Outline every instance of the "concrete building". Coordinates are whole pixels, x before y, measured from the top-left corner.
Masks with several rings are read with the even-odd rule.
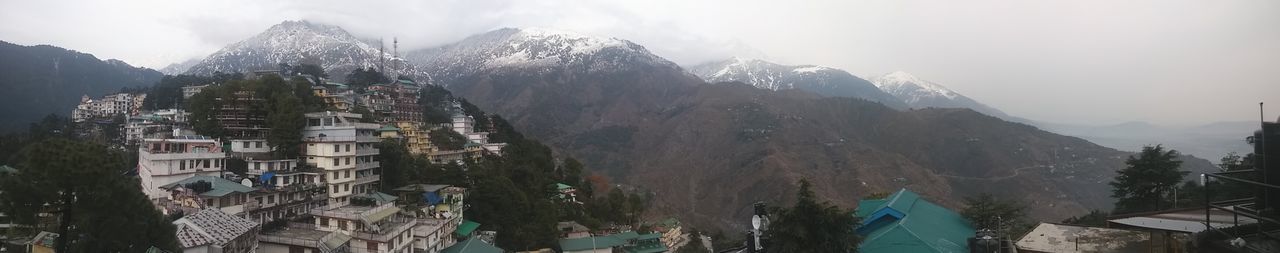
[[[91,119],[100,118],[108,118],[120,115],[137,115],[141,108],[142,102],[145,98],[145,94],[116,93],[104,96],[99,99],[93,99],[86,95],[81,97],[81,101],[72,112],[72,119],[76,122],[84,122]]]
[[[245,207],[250,195],[256,192],[256,188],[215,176],[193,176],[185,179],[157,187],[168,192],[168,197],[154,200],[164,214],[183,213],[189,214],[206,209],[216,209],[224,213],[241,216],[245,211]]]
[[[217,140],[202,136],[177,136],[172,138],[160,139],[145,139],[139,149],[139,155],[137,168],[142,188],[149,198],[156,199],[168,197],[170,193],[158,187],[196,176],[205,176],[218,177],[223,167],[226,156]]]
[[[412,252],[412,246],[414,239],[413,229],[417,223],[415,219],[397,214],[402,210],[391,202],[369,206],[349,205],[331,209],[325,208],[313,210],[314,223],[316,230],[325,231],[339,231],[352,236],[350,247],[352,253],[377,252]]]
[[[182,87],[183,97],[185,99],[189,99],[196,94],[197,94],[210,85],[196,85],[194,86],[188,86]]]
[[[330,206],[343,206],[349,203],[351,195],[370,193],[376,191],[380,177],[377,169],[380,165],[376,158],[379,152],[375,145],[379,140],[374,134],[379,124],[358,122],[362,116],[358,114],[331,111],[305,114],[307,122],[303,132],[305,144],[305,163],[323,171],[322,180],[329,186],[328,197]]]

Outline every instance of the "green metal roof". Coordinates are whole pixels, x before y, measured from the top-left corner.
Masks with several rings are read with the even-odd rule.
[[[588,237],[568,239],[561,239],[559,243],[562,251],[582,251],[596,249],[604,249],[624,245],[626,241],[610,236],[601,236],[597,237],[593,236],[594,237]]]
[[[440,251],[442,253],[502,253],[504,250],[484,242],[475,238],[469,238],[469,239],[458,242]]]
[[[855,216],[859,217],[864,218],[868,216],[880,208],[888,200],[884,199],[874,199],[870,200],[860,200],[855,210]]]
[[[861,204],[866,204],[877,207],[870,211],[860,210],[855,212],[865,219],[859,230],[870,229],[859,247],[859,251],[865,253],[894,252],[967,252],[967,238],[973,236],[974,230],[965,219],[955,212],[925,200],[915,193],[903,189],[883,200],[871,200]],[[878,215],[883,213],[897,213],[902,214],[900,218],[892,215]]]
[[[481,224],[473,221],[468,220],[464,220],[461,224],[460,223],[454,233],[457,236],[462,237],[466,237],[472,234]]]
[[[568,185],[560,183],[556,183],[556,189],[559,190],[563,190],[570,189],[573,187]]]
[[[198,195],[210,197],[221,197],[234,192],[246,193],[255,191],[255,189],[223,178],[211,176],[195,176],[161,186],[159,187],[163,189],[171,189],[178,186],[201,181],[209,182],[211,185],[211,189]]]
[[[374,223],[380,221],[389,217],[402,210],[398,207],[392,207],[383,209],[373,213],[361,218],[370,223]]]
[[[376,131],[380,132],[389,131],[399,131],[400,129],[394,126],[388,124],[376,130]]]

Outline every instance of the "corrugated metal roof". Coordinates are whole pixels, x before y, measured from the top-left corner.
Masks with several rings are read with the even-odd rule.
[[[188,248],[202,245],[211,244],[223,245],[245,233],[256,233],[254,230],[259,224],[255,222],[228,214],[216,209],[208,208],[186,216],[173,222],[178,227],[177,236],[179,241],[184,248]]]
[[[211,190],[198,194],[202,196],[215,197],[220,197],[235,192],[246,193],[255,191],[256,189],[222,178],[213,176],[194,176],[179,181],[161,186],[158,188],[167,189],[172,189],[178,186],[183,186],[187,184],[202,181],[209,182],[211,185]]]
[[[1143,246],[1148,244],[1150,237],[1146,232],[1106,228],[1077,226],[1046,223],[1040,223],[1037,227],[1016,242],[1018,250],[1031,250],[1041,252],[1111,252],[1115,253],[1138,252],[1145,252]]]
[[[867,231],[866,238],[859,247],[859,251],[866,253],[889,252],[967,252],[967,239],[974,235],[974,230],[963,217],[954,212],[923,199],[915,193],[903,189],[888,197],[875,211],[863,211],[864,214],[870,212],[872,220],[863,220],[864,225],[858,229]],[[900,218],[895,215],[887,215],[875,216],[876,213],[902,213]]]

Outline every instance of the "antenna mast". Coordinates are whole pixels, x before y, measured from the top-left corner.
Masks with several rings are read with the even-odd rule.
[[[380,38],[379,41],[379,70],[380,72],[384,72],[385,68],[385,45],[382,38]]]

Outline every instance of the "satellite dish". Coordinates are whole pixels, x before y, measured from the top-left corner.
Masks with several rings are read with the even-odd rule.
[[[253,187],[253,181],[249,179],[242,179],[241,184],[248,187]]]
[[[762,224],[762,221],[760,216],[758,215],[753,215],[752,218],[752,225],[754,229],[759,230]]]

